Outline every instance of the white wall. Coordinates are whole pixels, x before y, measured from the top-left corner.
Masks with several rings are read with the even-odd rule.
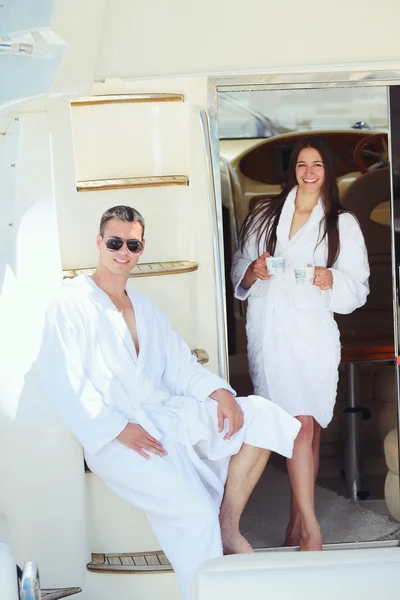
[[[47,116],[43,114],[22,114],[4,138],[0,180],[7,180],[6,193],[1,202],[1,219],[5,241],[1,244],[0,282],[2,286],[0,300],[0,478],[1,484],[0,511],[10,523],[11,542],[18,565],[34,558],[41,566],[41,577],[45,588],[81,584],[85,570],[86,550],[85,506],[83,461],[81,448],[68,432],[59,424],[43,394],[36,364],[36,360],[40,346],[45,307],[61,280],[61,265],[54,202],[51,151],[51,139]]]
[[[55,0],[15,0],[1,3],[0,12],[0,35],[19,33],[18,32],[48,27],[50,24],[54,8]]]
[[[396,0],[368,3],[364,0],[338,0],[313,6],[289,0],[283,2],[251,0],[244,3],[239,0],[167,0],[140,1],[119,0],[15,0],[0,7],[0,35],[37,29],[53,34],[61,44],[54,59],[0,56],[0,68],[3,74],[0,103],[47,92],[85,94],[94,79],[105,77],[145,78],[200,74],[228,74],[299,69],[317,70],[324,66],[375,63],[388,68],[398,68],[400,61],[400,46],[398,40],[398,24],[400,20],[400,3]],[[57,53],[65,50],[63,61]]]
[[[67,49],[64,59],[56,76],[51,90],[52,94],[85,94],[89,88],[95,76],[95,66],[102,34],[105,10],[108,0],[56,0],[51,29],[65,42]]]
[[[315,4],[286,0],[280,2],[253,0],[201,0],[159,0],[136,2],[129,0],[109,0],[96,72],[97,76],[147,77],[199,73],[226,73],[314,65],[391,60],[400,59],[400,47],[398,39],[398,25],[400,21],[400,3],[396,0],[383,0],[369,4],[364,0],[339,0]]]
[[[12,550],[8,544],[3,542],[2,538],[0,536],[0,564],[1,586],[2,596],[7,600],[18,600],[18,591],[15,564],[15,560],[12,554]]]
[[[9,104],[30,98],[36,98],[47,93],[51,88],[56,73],[62,61],[65,47],[62,43],[58,43],[44,48],[46,56],[29,55],[0,55],[0,71],[1,75],[0,96],[0,104]]]
[[[163,103],[114,104],[107,105],[72,107],[74,135],[77,180],[128,177],[158,176],[165,175],[186,175],[188,170],[186,107],[183,102]]]
[[[4,8],[0,8],[0,35],[11,35],[14,41],[29,43],[33,45],[33,55],[14,55],[0,54],[0,71],[1,75],[0,104],[14,103],[50,94],[84,94],[89,90],[95,75],[94,70],[101,38],[104,12],[107,0],[15,0],[4,4]]]

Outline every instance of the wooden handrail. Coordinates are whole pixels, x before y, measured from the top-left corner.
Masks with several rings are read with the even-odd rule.
[[[129,276],[131,278],[146,277],[168,275],[175,275],[192,272],[198,270],[198,264],[190,261],[171,261],[169,262],[165,262],[141,263],[136,266]],[[66,270],[63,271],[64,279],[71,279],[79,275],[92,275],[95,270],[94,266],[91,268],[86,268]]]
[[[150,93],[144,94],[111,94],[94,96],[90,96],[74,100],[71,102],[71,106],[75,107],[82,106],[88,106],[112,104],[143,103],[184,102],[184,95],[180,94],[166,93]]]
[[[127,178],[116,178],[96,180],[86,180],[77,182],[77,192],[89,192],[110,190],[138,188],[153,187],[176,186],[185,186],[189,185],[189,180],[187,176],[180,175],[168,176],[129,177]]]

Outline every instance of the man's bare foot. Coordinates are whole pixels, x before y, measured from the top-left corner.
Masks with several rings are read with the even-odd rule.
[[[314,530],[309,532],[305,531],[302,532],[300,540],[300,551],[322,551],[322,539],[319,527]]]
[[[254,553],[254,550],[245,537],[238,533],[234,535],[230,534],[231,535],[222,533],[222,537],[223,551],[224,555],[237,554]]]

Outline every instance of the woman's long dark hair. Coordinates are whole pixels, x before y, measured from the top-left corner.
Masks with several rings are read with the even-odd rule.
[[[340,202],[338,188],[336,180],[333,157],[330,150],[320,138],[315,136],[309,136],[299,141],[294,148],[291,155],[285,183],[282,191],[279,195],[272,198],[263,198],[256,202],[254,206],[245,219],[240,232],[240,244],[242,249],[250,236],[255,235],[258,246],[263,240],[265,246],[265,250],[273,256],[275,251],[277,240],[277,227],[283,206],[290,191],[297,185],[296,174],[296,165],[299,153],[305,148],[312,148],[318,151],[321,156],[325,171],[325,179],[322,189],[321,198],[324,210],[323,235],[319,242],[320,244],[326,236],[328,241],[328,247],[327,268],[333,267],[338,257],[340,249],[340,243],[338,225],[338,215],[346,211]]]

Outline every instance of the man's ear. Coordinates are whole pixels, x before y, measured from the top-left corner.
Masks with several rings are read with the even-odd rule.
[[[100,233],[98,233],[96,239],[96,246],[98,250],[100,250],[100,246],[103,239]]]
[[[139,256],[143,254],[145,248],[145,244],[146,242],[144,238],[143,237],[142,242],[143,246],[141,252],[140,251]]]

